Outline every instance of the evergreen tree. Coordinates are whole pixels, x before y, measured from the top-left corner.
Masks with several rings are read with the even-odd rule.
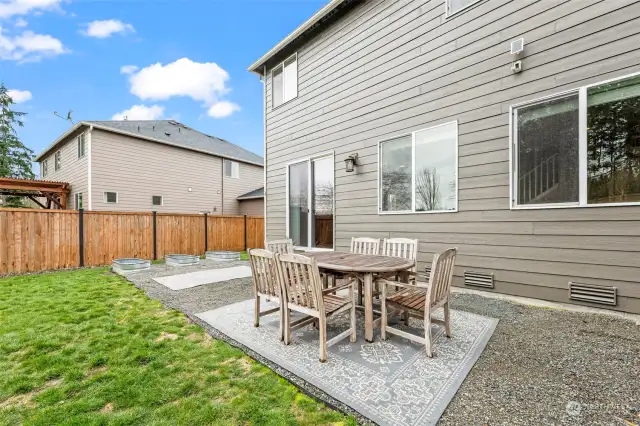
[[[19,139],[16,131],[16,127],[22,127],[23,123],[20,118],[27,113],[12,110],[12,106],[14,102],[3,83],[0,83],[0,177],[5,177],[27,179],[31,179],[35,178],[31,164],[34,155],[33,151],[25,146]],[[23,200],[21,197],[13,197],[9,196],[6,200],[5,206],[10,207],[24,207]]]

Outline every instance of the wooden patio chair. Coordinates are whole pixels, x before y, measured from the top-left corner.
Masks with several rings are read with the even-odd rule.
[[[275,254],[277,271],[282,295],[284,343],[288,345],[291,341],[291,330],[298,328],[317,321],[320,335],[320,361],[325,362],[327,358],[327,348],[349,335],[352,343],[356,342],[356,323],[353,281],[323,290],[317,263],[315,259],[295,254]],[[350,311],[350,328],[327,341],[326,334],[326,328],[327,318],[346,311]],[[292,323],[290,311],[301,312],[307,316]],[[330,293],[342,289],[349,289],[348,297],[338,296]]]
[[[425,345],[427,355],[432,358],[431,323],[444,325],[447,337],[451,337],[451,331],[449,301],[451,285],[458,248],[452,248],[434,256],[428,284],[418,281],[414,284],[402,283],[381,279],[377,281],[382,285],[381,296],[381,339],[386,340],[386,333],[394,334]],[[389,326],[388,325],[387,305],[405,312],[405,320],[408,325],[408,316],[413,316],[424,319],[424,338]],[[441,306],[444,310],[444,321],[431,317],[432,313]],[[387,297],[387,286],[400,286],[401,290]]]
[[[292,239],[284,239],[280,240],[275,240],[269,241],[265,240],[265,248],[269,251],[273,253],[285,254],[288,253],[294,253],[293,244]]]
[[[387,239],[385,238],[383,242],[383,255],[388,256],[400,257],[415,261],[417,260],[418,246],[418,239],[396,238],[391,238]],[[416,266],[409,270],[409,281],[415,281],[416,275]]]
[[[261,316],[267,315],[280,310],[280,339],[283,340],[283,335],[281,293],[281,289],[277,279],[277,274],[274,253],[261,249],[252,249],[248,251],[252,274],[252,281],[254,289],[255,301],[254,326],[258,327]],[[268,301],[272,301],[281,305],[277,308],[274,308],[263,311],[260,310],[261,301],[261,297]]]
[[[379,255],[380,251],[380,239],[365,237],[352,237],[350,251],[351,253],[364,254]],[[363,305],[363,284],[361,280],[358,280],[358,305]]]
[[[379,255],[380,240],[378,239],[366,237],[352,237],[350,250],[352,253],[363,254]]]

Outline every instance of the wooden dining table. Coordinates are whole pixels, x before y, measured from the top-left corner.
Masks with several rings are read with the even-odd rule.
[[[305,255],[316,259],[319,269],[329,275],[336,275],[347,274],[352,276],[356,276],[363,281],[364,293],[363,299],[365,318],[365,340],[369,342],[373,341],[374,320],[373,299],[373,290],[374,276],[378,274],[384,274],[395,273],[400,274],[410,269],[415,265],[415,261],[399,257],[358,254],[348,252],[330,251],[324,252],[306,252]]]

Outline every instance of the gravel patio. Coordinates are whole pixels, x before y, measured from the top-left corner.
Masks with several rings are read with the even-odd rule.
[[[472,294],[456,293],[453,298],[453,309],[500,319],[489,343],[437,424],[446,425],[471,424],[477,425],[514,424],[524,425],[567,424],[635,424],[640,423],[640,326],[631,321],[613,316],[528,306]],[[252,298],[253,294],[250,277],[176,291],[152,281],[151,277],[165,276],[208,269],[247,265],[247,261],[221,262],[202,260],[200,265],[176,268],[153,264],[151,271],[129,275],[127,278],[151,297],[159,300],[168,307],[180,310],[207,330],[212,336],[241,347],[197,318],[195,314]],[[313,396],[340,410],[355,415],[362,424],[370,423],[349,407],[257,354],[243,347],[250,355]]]

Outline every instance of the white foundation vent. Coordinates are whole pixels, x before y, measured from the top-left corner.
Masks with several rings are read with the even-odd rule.
[[[617,288],[610,286],[603,286],[588,284],[569,282],[569,298],[573,300],[594,303],[614,306],[617,305]]]
[[[464,271],[464,284],[468,286],[480,287],[489,288],[494,288],[494,274],[492,273],[475,272],[471,271]]]

